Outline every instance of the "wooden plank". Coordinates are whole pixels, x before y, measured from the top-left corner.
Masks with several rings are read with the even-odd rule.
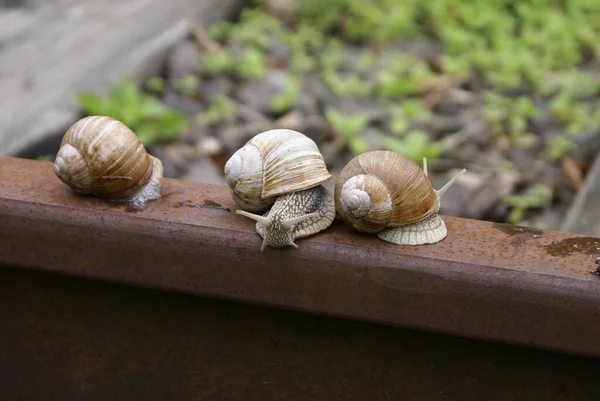
[[[130,75],[141,82],[157,71],[159,64],[169,47],[186,36],[189,31],[190,18],[194,18],[205,24],[229,17],[243,6],[243,0],[177,0],[171,1],[149,0],[90,0],[83,3],[73,0],[58,0],[31,10],[5,10],[5,22],[20,16],[18,26],[11,29],[6,28],[0,43],[0,142],[0,154],[13,155],[48,135],[60,132],[77,118],[79,111],[73,96],[79,91],[90,90],[104,93],[124,75]]]

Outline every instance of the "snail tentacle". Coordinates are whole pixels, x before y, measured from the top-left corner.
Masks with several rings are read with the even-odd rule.
[[[261,216],[239,210],[235,212],[256,221],[256,231],[263,239],[261,253],[268,246],[275,248],[290,246],[297,248],[295,240],[313,235],[329,227],[335,218],[335,212],[333,196],[326,188],[320,185],[309,189],[288,194],[278,197],[271,209]]]

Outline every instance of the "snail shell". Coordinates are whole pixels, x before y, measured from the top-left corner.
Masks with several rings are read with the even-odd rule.
[[[81,119],[73,124],[66,132],[61,142],[54,164],[54,172],[61,181],[73,189],[76,193],[114,200],[140,203],[159,198],[162,184],[163,168],[160,160],[148,154],[138,137],[122,122],[106,116],[90,116]]]
[[[336,209],[342,219],[356,231],[367,233],[376,233],[381,240],[402,245],[418,245],[439,242],[447,236],[447,229],[444,222],[438,215],[442,195],[466,169],[460,173],[438,191],[433,188],[425,170],[421,169],[416,163],[395,152],[379,150],[362,153],[352,159],[342,170],[336,181],[334,194]]]
[[[273,205],[277,196],[311,188],[317,186],[331,178],[321,154],[315,142],[300,132],[287,129],[273,129],[258,134],[232,155],[225,165],[224,170],[226,181],[230,187],[233,198],[242,210],[257,213],[265,212]]]

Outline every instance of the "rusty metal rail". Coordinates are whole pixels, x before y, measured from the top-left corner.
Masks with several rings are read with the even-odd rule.
[[[157,288],[385,324],[498,341],[592,356],[600,356],[600,277],[591,273],[600,254],[600,238],[552,231],[544,231],[445,216],[450,235],[441,243],[422,247],[401,247],[382,242],[373,237],[354,233],[340,221],[321,234],[298,241],[299,248],[269,249],[259,252],[261,242],[251,221],[235,214],[235,206],[226,187],[166,179],[162,200],[150,203],[142,209],[112,204],[93,198],[76,196],[54,176],[51,163],[0,156],[0,264]]]

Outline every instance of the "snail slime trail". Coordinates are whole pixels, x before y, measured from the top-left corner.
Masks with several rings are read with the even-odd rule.
[[[389,151],[378,150],[363,153],[350,160],[340,173],[336,182],[334,194],[336,210],[344,222],[358,232],[376,234],[380,240],[399,245],[420,245],[437,243],[447,236],[446,224],[438,214],[442,196],[466,170],[465,168],[438,191],[433,188],[427,174],[427,166],[425,158],[423,170],[411,160],[397,153]]]
[[[54,171],[57,177],[75,192],[82,195],[91,195],[115,202],[131,203],[140,205],[160,198],[163,178],[163,165],[159,159],[147,153],[139,138],[122,122],[106,116],[88,116],[74,123],[66,132],[61,142],[54,164]]]
[[[331,178],[319,149],[315,142],[300,132],[287,129],[273,129],[257,134],[231,156],[224,166],[225,177],[233,199],[240,209],[235,212],[256,221],[256,231],[263,240],[261,252],[267,247],[280,248],[288,246],[298,248],[293,240],[313,235],[328,228],[335,218],[335,208],[333,196],[322,184]]]

